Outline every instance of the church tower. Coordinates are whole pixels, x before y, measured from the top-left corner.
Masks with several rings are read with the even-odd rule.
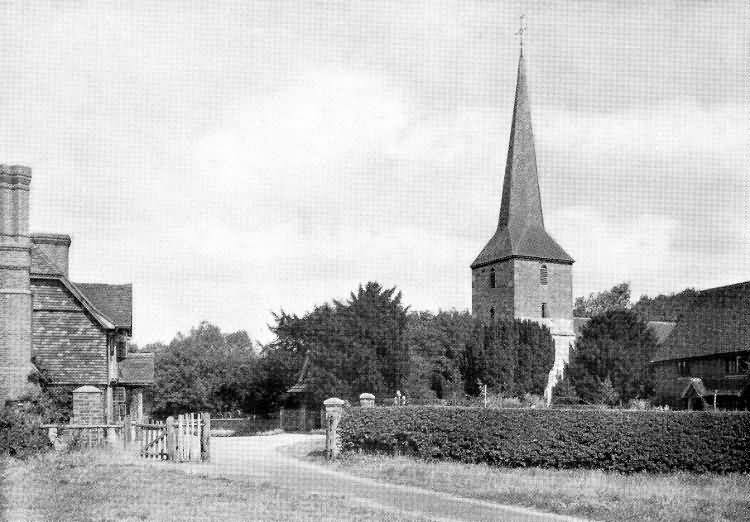
[[[572,265],[574,261],[545,230],[538,179],[523,49],[521,49],[518,66],[514,108],[498,223],[495,233],[471,265],[472,275],[472,315],[487,323],[497,319],[528,319],[546,325],[553,335],[556,351],[555,362],[545,394],[548,398],[552,387],[557,380],[569,358],[569,347],[574,341],[572,314]]]

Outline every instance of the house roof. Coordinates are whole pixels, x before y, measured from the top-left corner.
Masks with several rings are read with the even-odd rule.
[[[131,329],[132,325],[132,284],[119,285],[92,283],[74,283],[94,306],[109,318],[117,327]]]
[[[287,393],[301,393],[307,390],[306,378],[311,364],[310,359],[309,352],[306,356],[296,382],[294,385],[287,390]]]
[[[101,325],[106,329],[121,328],[132,330],[132,284],[122,285],[74,283],[70,281],[50,258],[36,245],[31,245],[31,267],[30,272],[31,278],[50,279],[59,280]]]
[[[575,262],[546,231],[544,226],[533,135],[524,58],[522,52],[519,58],[514,108],[503,187],[498,227],[495,233],[472,264],[472,269],[494,262],[514,257],[540,259],[570,264]]]
[[[709,356],[718,354],[750,351],[750,281],[706,290],[700,292],[682,318],[676,325],[670,336],[657,352],[653,362],[659,361]]]
[[[687,398],[692,388],[697,396],[704,397],[711,397],[715,394],[721,396],[741,396],[750,389],[750,380],[745,376],[739,376],[737,377],[728,377],[713,379],[692,378],[681,394],[681,398]]]
[[[651,331],[656,338],[658,344],[663,343],[669,336],[677,323],[672,322],[656,321],[649,321],[647,324],[647,329]],[[576,317],[573,319],[574,331],[576,338],[580,337],[585,326],[592,319],[587,317]]]

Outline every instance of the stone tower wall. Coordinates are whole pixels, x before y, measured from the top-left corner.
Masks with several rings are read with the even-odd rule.
[[[562,319],[572,319],[572,307],[573,303],[572,288],[572,269],[571,265],[546,261],[514,259],[514,286],[515,290],[514,309],[514,317],[535,318],[542,318],[542,303],[546,303],[547,318]],[[541,284],[540,273],[543,265],[547,267],[547,285]]]
[[[31,329],[32,311],[32,299],[30,286],[31,244],[28,230],[29,220],[29,193],[31,178],[31,171],[28,167],[0,165],[0,403],[6,400],[17,400],[25,390],[30,367],[32,339]]]
[[[513,260],[506,260],[472,270],[472,316],[488,322],[490,318],[490,310],[494,308],[496,318],[510,319],[514,317],[514,287]],[[490,287],[490,273],[493,268],[495,272],[495,288]]]

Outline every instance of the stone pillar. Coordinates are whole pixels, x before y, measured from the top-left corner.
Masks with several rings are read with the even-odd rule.
[[[360,407],[365,408],[370,408],[374,407],[375,397],[373,394],[367,393],[363,393],[359,395]]]
[[[339,438],[337,434],[337,428],[343,412],[344,401],[337,398],[330,398],[324,401],[324,405],[326,409],[326,456],[328,460],[334,460],[338,455],[340,450],[339,443]]]
[[[93,386],[83,386],[73,390],[73,411],[72,424],[100,424],[104,422],[104,410],[102,390]]]

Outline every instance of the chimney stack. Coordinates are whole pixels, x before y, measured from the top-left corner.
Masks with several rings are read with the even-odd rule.
[[[31,234],[31,242],[35,245],[49,258],[66,278],[68,277],[68,261],[69,249],[71,242],[70,236],[66,234],[38,233]]]
[[[31,178],[31,169],[23,166],[0,165],[0,326],[0,405],[6,400],[16,400],[20,398],[26,386],[30,368],[32,340],[31,333],[32,303],[30,286],[31,242],[28,230],[29,226],[29,194]]]

